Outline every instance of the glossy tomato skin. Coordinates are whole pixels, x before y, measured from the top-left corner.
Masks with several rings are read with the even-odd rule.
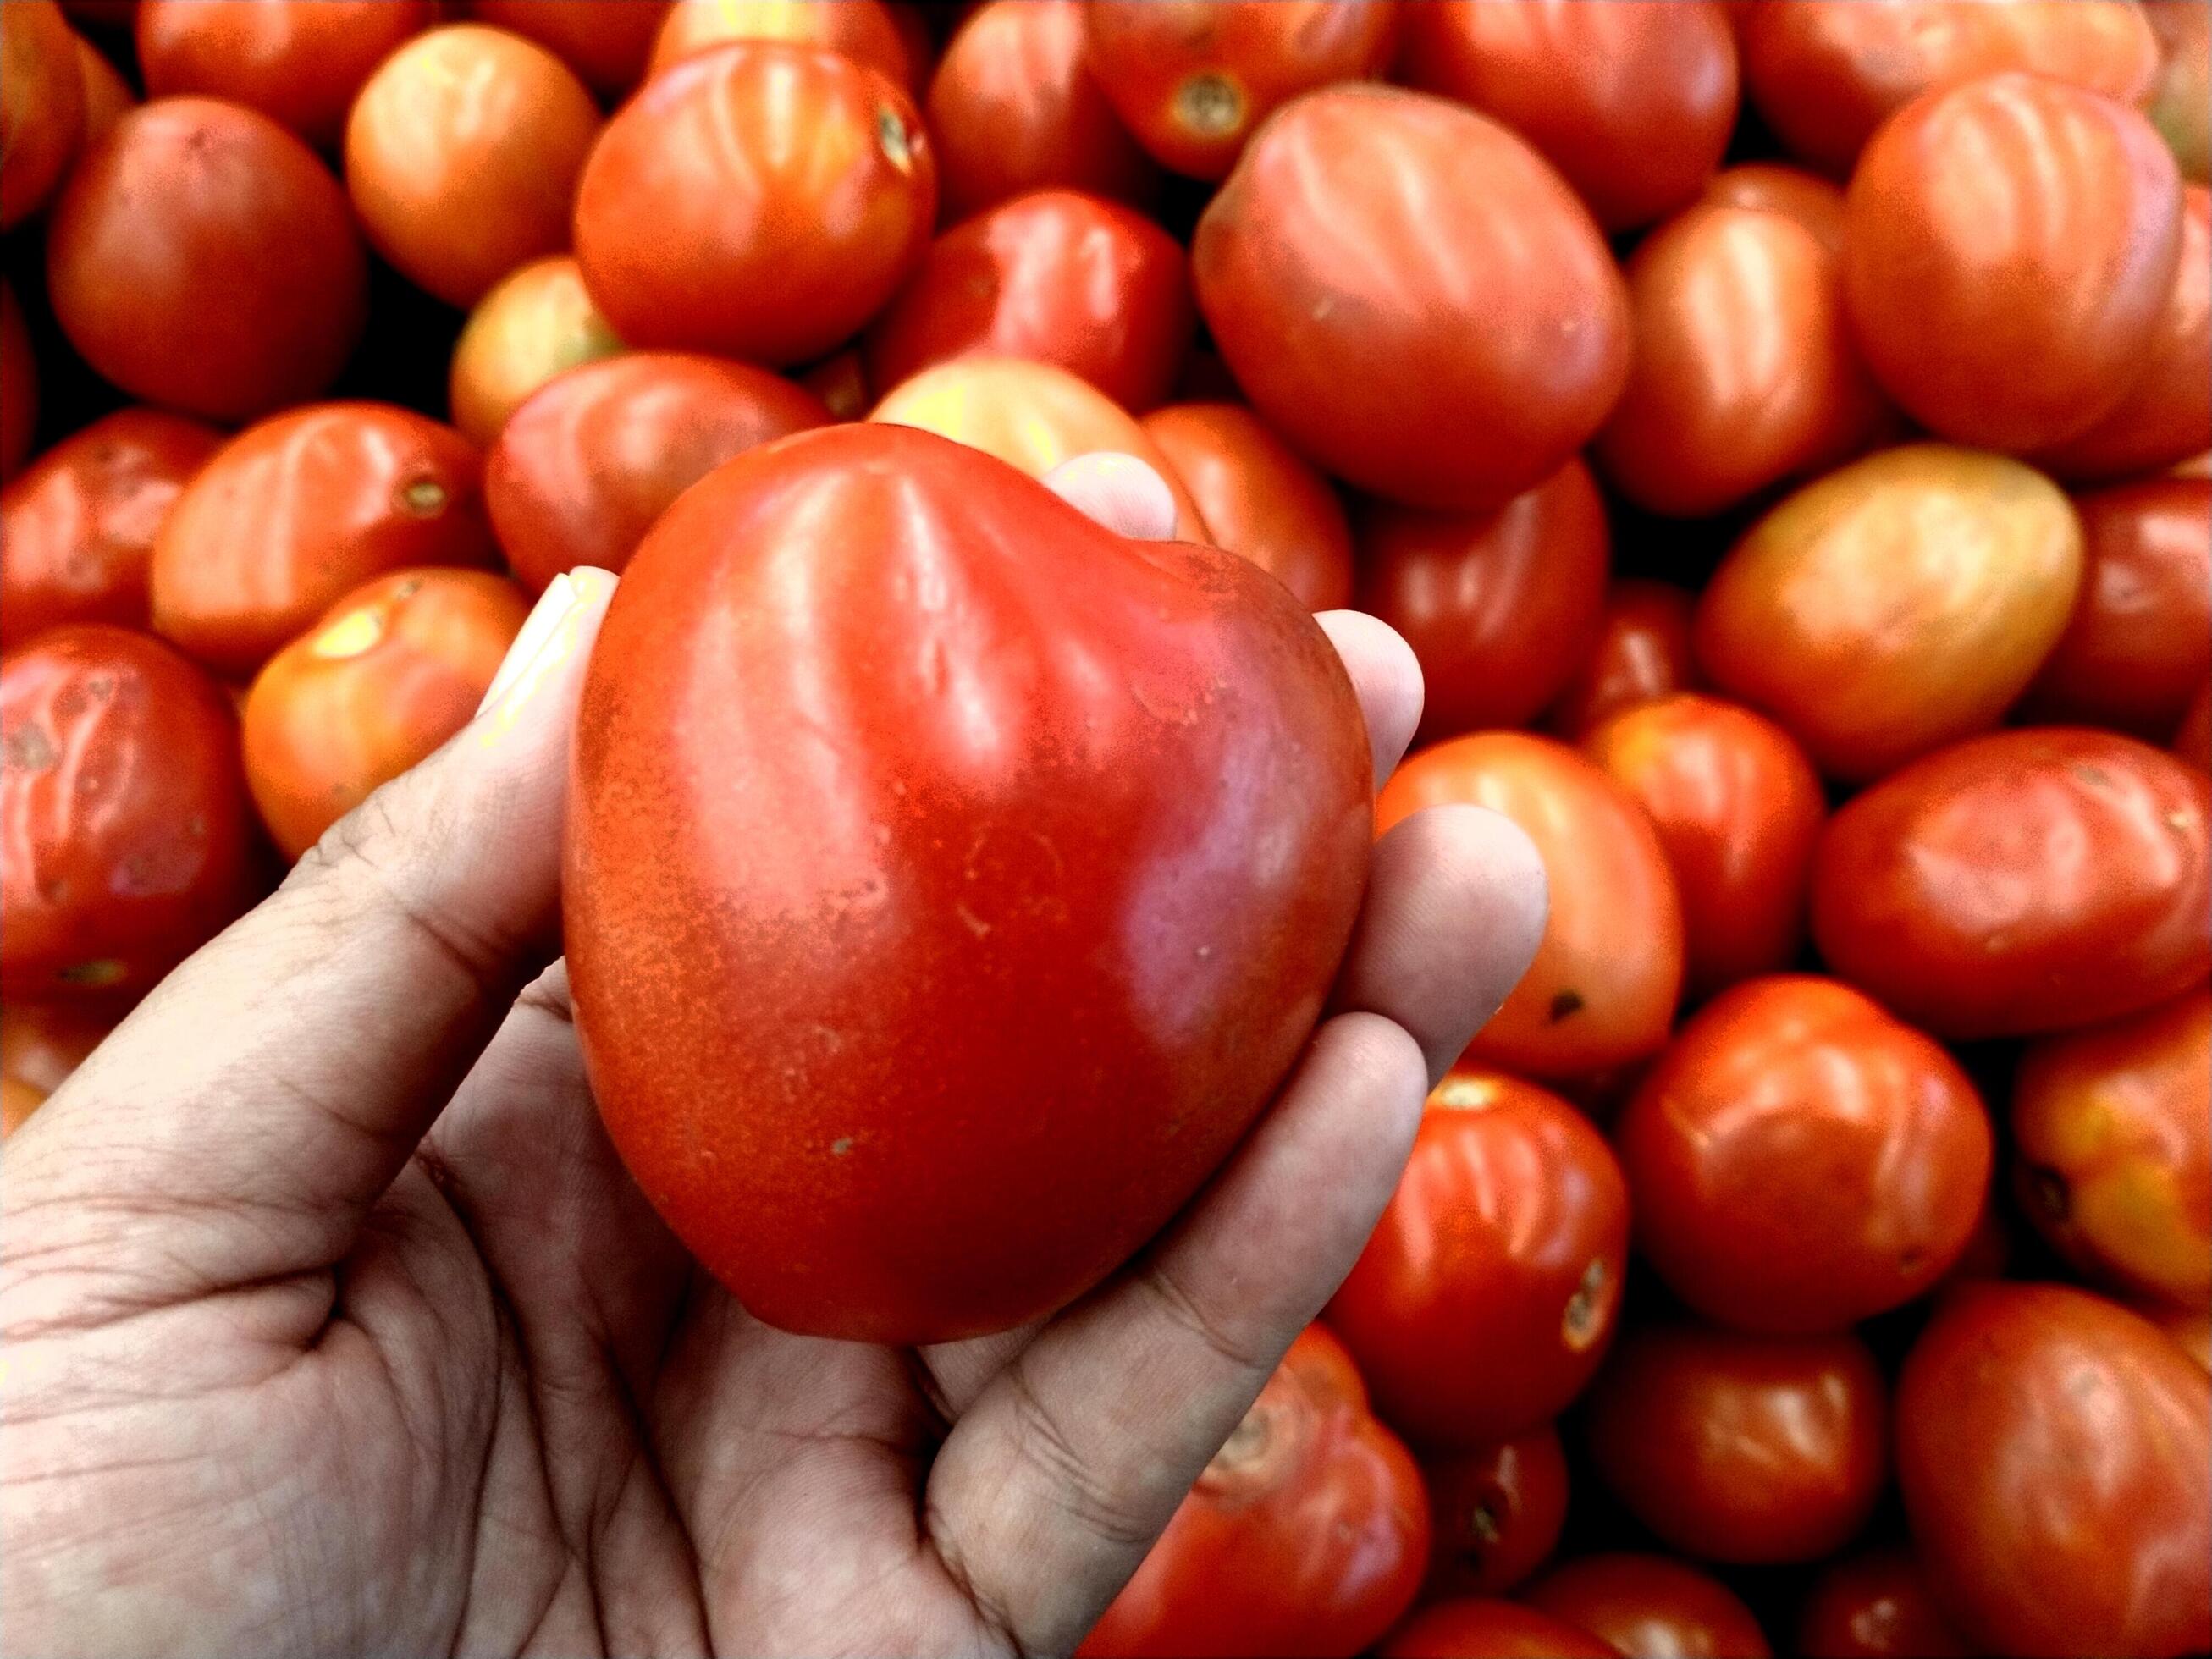
[[[1556,1095],[1499,1073],[1452,1073],[1432,1094],[1397,1192],[1325,1316],[1357,1358],[1382,1417],[1421,1447],[1474,1449],[1532,1429],[1552,1419],[1583,1389],[1603,1357],[1617,1317],[1629,1236],[1628,1193],[1612,1150],[1584,1117]]]
[[[149,618],[148,569],[155,536],[184,485],[222,442],[222,434],[200,422],[155,410],[131,408],[103,417],[46,452],[32,467],[0,494],[0,648],[13,649],[46,629],[69,623],[97,622],[143,629]]]
[[[1423,1594],[1428,1598],[1498,1595],[1526,1579],[1553,1550],[1562,1531],[1568,1504],[1570,1478],[1558,1431],[1547,1423],[1473,1452],[1431,1456],[1422,1464],[1432,1522],[1432,1553]]]
[[[13,478],[21,469],[33,442],[38,412],[38,380],[34,349],[12,288],[0,278],[0,485]]]
[[[1557,1567],[1528,1589],[1522,1597],[1528,1604],[1602,1638],[1624,1655],[1664,1655],[1672,1659],[1767,1659],[1771,1650],[1755,1616],[1739,1597],[1716,1579],[1683,1562],[1657,1554],[1617,1553],[1586,1556]]]
[[[1425,693],[1419,736],[1427,742],[1481,728],[1523,725],[1552,702],[1596,644],[1609,569],[1610,538],[1604,505],[1587,466],[1576,458],[1547,479],[1491,513],[1449,513],[1377,504],[1364,516],[1358,536],[1358,606],[1389,623],[1410,644],[1421,665]]]
[[[643,76],[649,55],[668,7],[668,0],[465,0],[469,17],[523,36],[549,48],[600,95],[610,97],[629,92]]]
[[[11,228],[38,210],[51,198],[82,144],[85,121],[84,86],[73,31],[52,0],[10,0],[6,32],[0,35],[0,228]]]
[[[1648,818],[1603,773],[1564,744],[1528,734],[1497,731],[1452,739],[1415,753],[1391,778],[1376,802],[1378,834],[1424,806],[1452,803],[1484,805],[1514,819],[1534,841],[1549,875],[1550,914],[1534,961],[1506,1002],[1469,1045],[1467,1059],[1546,1077],[1573,1077],[1623,1065],[1654,1054],[1664,1043],[1679,996],[1685,958],[1680,906],[1662,847]]]
[[[1359,1652],[1395,1621],[1417,1594],[1430,1538],[1430,1516],[1418,1469],[1402,1443],[1370,1413],[1348,1355],[1323,1326],[1302,1332],[1242,1423],[1207,1467],[1139,1570],[1076,1651],[1085,1659],[1202,1659],[1254,1653],[1322,1656]]]
[[[1479,0],[1447,0],[1407,6],[1397,73],[1408,84],[1459,100],[1516,130],[1559,169],[1608,231],[1648,224],[1690,201],[1718,163],[1735,122],[1738,100],[1737,51],[1723,7],[1702,0],[1635,0],[1592,6],[1572,0],[1505,6]]]
[[[1638,1248],[1666,1282],[1698,1312],[1739,1328],[1788,1334],[1838,1330],[1923,1293],[1940,1280],[1967,1245],[1990,1187],[1993,1139],[1985,1109],[1969,1078],[1944,1049],[1845,985],[1809,975],[1755,979],[1723,994],[1691,1019],[1650,1071],[1614,1128],[1615,1143],[1630,1188]]]
[[[678,64],[653,79],[610,121],[583,171],[574,205],[574,250],[594,301],[618,334],[635,346],[695,349],[778,366],[809,360],[842,343],[883,305],[925,253],[936,209],[936,164],[930,140],[904,92],[885,76],[835,53],[772,41],[737,42]]]
[[[450,428],[390,404],[343,402],[307,405],[250,427],[216,453],[179,495],[156,539],[149,574],[155,630],[217,672],[243,678],[315,620],[331,603],[373,576],[410,566],[489,564],[495,555],[482,501],[482,461],[473,447]]]
[[[1973,1652],[1934,1604],[1919,1564],[1908,1548],[1890,1546],[1839,1559],[1826,1567],[1808,1593],[1801,1613],[1794,1652],[1808,1659],[1965,1659]]]
[[[1171,467],[1174,481],[1188,490],[1214,543],[1266,568],[1313,611],[1340,608],[1351,604],[1353,579],[1353,538],[1342,503],[1329,482],[1287,447],[1260,417],[1240,404],[1188,402],[1155,410],[1139,423]]]
[[[501,280],[475,306],[456,343],[449,375],[449,404],[453,425],[479,448],[489,448],[514,410],[547,381],[567,370],[617,354],[625,348],[593,305],[574,258],[564,254],[528,263]]]
[[[1715,686],[1772,714],[1802,742],[1822,772],[1849,781],[1871,781],[1917,757],[1994,725],[2027,686],[2066,629],[2082,580],[2081,525],[2066,497],[2043,475],[2005,457],[1925,443],[1879,452],[1801,489],[1759,520],[1731,551],[1701,595],[1695,631],[1698,659]]]
[[[1180,245],[1152,222],[1128,208],[1079,191],[1056,190],[1030,193],[999,204],[939,236],[912,276],[867,331],[866,357],[872,383],[891,387],[932,364],[971,352],[1050,362],[1079,375],[1133,413],[1148,410],[1164,400],[1179,375],[1195,324],[1186,257]]]
[[[582,564],[619,573],[644,535],[678,495],[725,460],[762,442],[830,422],[830,412],[813,395],[769,371],[720,359],[678,353],[642,352],[623,355],[560,375],[531,397],[507,422],[484,462],[484,499],[495,532],[519,580],[535,593],[562,573]]]
[[[674,0],[656,37],[647,73],[655,76],[676,63],[738,40],[773,40],[833,52],[875,70],[910,93],[915,91],[915,68],[890,8],[881,0],[837,0],[836,4],[813,0]]]
[[[215,100],[161,99],[130,112],[71,174],[50,216],[46,254],[49,290],[60,326],[92,368],[133,396],[222,422],[239,422],[317,394],[336,377],[359,336],[366,313],[367,261],[346,197],[327,169],[296,137],[259,113]]]
[[[1620,1650],[1571,1624],[1514,1601],[1476,1597],[1443,1601],[1424,1607],[1401,1626],[1376,1650],[1381,1659],[1617,1659]]]
[[[1615,714],[1702,684],[1691,643],[1695,599],[1686,590],[1668,583],[1632,578],[1614,580],[1607,588],[1595,646],[1586,659],[1569,677],[1546,722],[1553,732],[1576,742]]]
[[[1591,1390],[1587,1430],[1589,1449],[1601,1476],[1637,1517],[1674,1548],[1711,1560],[1745,1564],[1810,1560],[1832,1553],[1863,1527],[1883,1485],[1887,1463],[1887,1413],[1883,1379],[1863,1344],[1850,1332],[1815,1336],[1753,1335],[1704,1325],[1651,1328],[1625,1335]]]
[[[1260,412],[1291,442],[1333,473],[1373,492],[1413,505],[1465,511],[1496,507],[1556,471],[1603,422],[1626,381],[1630,349],[1627,305],[1620,274],[1587,211],[1544,161],[1509,130],[1440,98],[1366,84],[1341,84],[1293,100],[1257,134],[1199,222],[1192,252],[1198,302],[1222,355]]]
[[[72,1000],[142,993],[244,909],[255,895],[249,811],[240,769],[237,726],[228,697],[197,668],[151,636],[100,624],[59,628],[8,657],[0,667],[0,823],[7,840],[0,872],[0,996]]]
[[[142,0],[134,20],[137,57],[149,97],[190,94],[225,99],[259,111],[322,149],[336,147],[353,99],[380,63],[407,40],[438,22],[435,0],[313,0],[313,3],[266,3],[266,0]]]
[[[1917,1548],[1939,1603],[1965,1636],[1991,1651],[2033,1656],[2097,1653],[2175,1655],[2202,1651],[2212,1639],[2212,1382],[2153,1325],[2078,1288],[1995,1282],[1964,1288],[1945,1301],[1906,1358],[1897,1391],[1899,1477]]]
[[[903,1344],[1003,1329],[1064,1304],[1123,1261],[1187,1200],[1273,1095],[1320,1012],[1361,897],[1371,823],[1370,757],[1355,696],[1328,639],[1282,587],[1233,554],[1115,538],[1007,465],[938,437],[870,422],[801,434],[731,460],[679,500],[632,558],[592,656],[575,744],[564,916],[580,1034],[602,1115],[625,1162],[676,1231],[758,1317],[787,1329]],[[857,972],[900,994],[854,996]],[[1239,852],[1263,835],[1276,854],[1261,864]]]
[[[2205,919],[2212,903],[2212,861],[2206,848],[2212,778],[2153,748],[2114,733],[2052,726],[1990,734],[1930,756],[1856,798],[1832,818],[1815,857],[1811,916],[1814,940],[1832,969],[1912,1023],[1945,1038],[2028,1034],[2079,1026],[2134,1012],[2178,994],[2204,977],[2212,960]]]

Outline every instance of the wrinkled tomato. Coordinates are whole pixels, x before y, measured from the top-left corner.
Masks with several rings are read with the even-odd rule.
[[[1209,540],[1267,569],[1313,611],[1344,607],[1352,602],[1353,542],[1343,505],[1329,482],[1290,449],[1256,415],[1239,404],[1189,402],[1155,410],[1140,424],[1170,465],[1171,480],[1187,490],[1206,525]]]

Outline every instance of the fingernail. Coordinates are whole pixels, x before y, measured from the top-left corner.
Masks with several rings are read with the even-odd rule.
[[[510,690],[579,602],[575,586],[568,573],[556,575],[533,607],[504,657],[476,713],[480,716]]]

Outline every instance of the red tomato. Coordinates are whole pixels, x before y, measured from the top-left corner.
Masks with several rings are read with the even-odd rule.
[[[1884,1381],[1863,1344],[1850,1332],[1814,1336],[1752,1335],[1701,1325],[1650,1328],[1624,1335],[1591,1390],[1586,1433],[1598,1473],[1632,1512],[1670,1547],[1707,1559],[1746,1563],[1811,1560],[1832,1552],[1859,1531],[1874,1506],[1885,1477],[1887,1427]]]
[[[12,227],[38,210],[52,195],[78,152],[85,131],[84,88],[75,34],[52,0],[9,0],[7,29],[0,33],[0,230]]]
[[[785,1328],[901,1344],[1004,1329],[1063,1305],[1122,1261],[1186,1201],[1273,1096],[1320,1013],[1360,900],[1371,820],[1371,758],[1356,697],[1328,639],[1283,587],[1233,554],[1117,538],[1004,464],[933,436],[871,422],[808,432],[738,457],[684,495],[633,556],[592,655],[576,738],[565,886],[568,951],[583,1050],[612,1140],[660,1213],[755,1316]]]
[[[1424,1608],[1405,1623],[1376,1650],[1381,1659],[1618,1659],[1619,1649],[1552,1616],[1508,1601],[1475,1598],[1440,1602]]]
[[[949,41],[927,91],[927,109],[930,131],[940,149],[945,210],[956,220],[1027,190],[1064,185],[1146,207],[1158,192],[1158,168],[1122,125],[1087,69],[1081,0],[988,0],[971,11]]]
[[[489,564],[495,553],[483,507],[480,457],[458,432],[409,410],[375,403],[331,403],[299,408],[252,427],[216,453],[177,499],[156,539],[151,566],[151,605],[155,629],[220,672],[243,678],[313,623],[333,602],[374,576],[410,566]]]
[[[797,384],[819,398],[836,421],[856,421],[865,417],[874,400],[861,351],[855,345],[842,350],[796,376]]]
[[[241,421],[319,393],[337,375],[361,331],[366,312],[367,263],[345,194],[313,153],[286,130],[257,112],[210,99],[163,99],[131,112],[71,174],[51,215],[46,252],[49,289],[60,326],[93,368],[134,396],[222,422]]]
[[[1561,172],[1608,230],[1647,224],[1692,200],[1721,160],[1737,113],[1738,82],[1735,45],[1723,7],[1708,0],[1610,0],[1601,6],[1566,0],[1503,6],[1486,0],[1425,1],[1408,7],[1397,73],[1408,84],[1460,100],[1517,131]]]
[[[1678,1000],[1684,962],[1682,914],[1662,848],[1648,818],[1617,786],[1571,749],[1544,738],[1513,732],[1489,732],[1454,739],[1413,754],[1387,784],[1376,805],[1378,834],[1423,806],[1452,803],[1482,805],[1511,817],[1534,842],[1549,876],[1550,909],[1535,960],[1504,1005],[1468,1046],[1468,1059],[1547,1076],[1571,1076],[1616,1066],[1656,1052],[1664,1043]]]
[[[1341,81],[1376,77],[1389,64],[1395,43],[1399,9],[1395,0],[1085,0],[1085,15],[1089,70],[1136,139],[1156,159],[1176,172],[1210,180],[1224,178],[1257,127],[1274,109],[1301,93]]]
[[[1786,1334],[1838,1330],[1921,1295],[1941,1279],[1967,1244],[1990,1186],[1993,1140],[1984,1106],[1966,1074],[1943,1048],[1848,987],[1813,976],[1759,978],[1724,993],[1688,1022],[1650,1072],[1615,1127],[1615,1142],[1630,1188],[1638,1248],[1669,1286],[1698,1312],[1739,1328]]]
[[[1850,781],[1869,781],[1945,744],[1992,726],[2025,690],[2065,630],[2081,583],[2081,527],[2066,497],[2042,475],[2005,457],[1925,443],[1875,453],[1796,491],[1760,520],[1724,560],[1699,600],[1695,647],[1715,686],[1777,715],[1826,773]]]
[[[1550,703],[1594,649],[1601,622],[1611,550],[1605,507],[1587,467],[1577,458],[1543,483],[1491,513],[1448,513],[1378,504],[1364,517],[1358,537],[1358,606],[1389,623],[1413,647],[1426,685],[1420,736],[1427,741],[1480,728],[1523,725]]]
[[[1353,542],[1342,504],[1328,481],[1293,453],[1262,420],[1240,404],[1187,403],[1154,410],[1140,424],[1170,464],[1172,478],[1189,493],[1214,543],[1267,569],[1312,611],[1341,608],[1352,603]]]
[[[1095,197],[1065,190],[1034,192],[998,205],[938,237],[914,275],[867,331],[866,349],[870,378],[875,385],[892,387],[929,365],[972,352],[1052,362],[1082,377],[1131,411],[1145,411],[1164,399],[1175,384],[1195,324],[1186,258],[1180,245],[1141,214]]]
[[[1621,1553],[1585,1556],[1553,1570],[1523,1594],[1526,1603],[1601,1638],[1626,1655],[1666,1655],[1670,1659],[1767,1659],[1771,1651],[1756,1618],[1740,1599],[1716,1579],[1680,1561],[1664,1556]]]
[[[134,16],[138,0],[60,0],[61,9],[70,20],[80,27],[91,27],[102,29],[129,28]]]
[[[28,454],[33,441],[38,411],[38,386],[34,349],[11,287],[0,278],[0,485],[15,477]]]
[[[2212,1372],[2212,1314],[2172,1309],[2147,1309],[2141,1310],[2197,1365],[2208,1372]]]
[[[68,998],[143,992],[248,906],[255,879],[237,727],[227,697],[198,670],[154,638],[110,626],[83,625],[56,629],[0,662],[0,996]]]
[[[1568,1503],[1568,1471],[1558,1432],[1549,1423],[1474,1452],[1430,1459],[1423,1466],[1433,1526],[1431,1559],[1424,1593],[1430,1597],[1497,1595],[1522,1581],[1552,1553],[1562,1530]]]
[[[76,41],[84,92],[84,145],[87,149],[104,138],[139,101],[123,76],[98,49],[81,36]]]
[[[264,823],[286,858],[295,860],[378,787],[420,762],[464,726],[473,715],[530,610],[528,597],[506,578],[475,570],[428,568],[392,573],[360,587],[332,606],[318,624],[271,659],[255,678],[243,712],[243,747],[247,781]]]
[[[1963,1634],[1988,1650],[2021,1656],[2201,1653],[2212,1641],[2212,1387],[2203,1371],[2148,1322],[2082,1291],[2051,1285],[1988,1284],[1966,1287],[1943,1303],[1905,1360],[1897,1392],[1899,1474],[1906,1510],[1931,1589]]]
[[[1844,211],[1843,193],[1833,183],[1800,168],[1775,162],[1754,162],[1735,165],[1712,176],[1705,184],[1702,199],[1713,204],[1776,214],[1795,221],[1813,235],[1831,256],[1838,255],[1843,246]]]
[[[592,304],[574,258],[559,254],[524,265],[495,285],[473,309],[456,343],[449,377],[449,400],[453,426],[479,447],[489,448],[516,408],[546,382],[568,369],[610,357],[624,348]]]
[[[1355,1654],[1398,1620],[1417,1592],[1430,1541],[1430,1517],[1418,1470],[1406,1449],[1370,1411],[1348,1356],[1323,1327],[1303,1331],[1237,1429],[1211,1462],[1143,1564],[1077,1650],[1083,1659],[1202,1659],[1206,1656]]]
[[[1285,106],[1250,145],[1200,221],[1192,249],[1198,301],[1222,355],[1261,415],[1329,471],[1369,490],[1416,505],[1468,510],[1496,507],[1555,472],[1600,426],[1623,388],[1630,362],[1629,313],[1620,276],[1587,211],[1540,158],[1510,131],[1445,100],[1392,88],[1347,83],[1309,94]]]
[[[1628,1193],[1610,1147],[1586,1119],[1557,1095],[1499,1073],[1454,1072],[1432,1093],[1404,1175],[1367,1246],[1324,1315],[1357,1358],[1382,1417],[1421,1445],[1475,1449],[1550,1420],[1582,1391],[1602,1358],[1617,1317],[1629,1237]]]
[[[1827,963],[1905,1018],[1947,1038],[2030,1033],[2079,1026],[2134,1012],[2179,994],[2212,969],[2206,918],[2212,907],[2212,860],[2206,846],[2212,779],[2149,746],[2115,734],[2069,728],[2041,728],[1992,734],[1930,756],[1861,795],[1833,816],[1815,858],[1810,926]]]
[[[2201,770],[2212,770],[2212,680],[2208,680],[2197,692],[2175,732],[2172,750],[2174,754]]]
[[[2084,579],[2072,617],[2031,689],[2027,706],[2039,718],[2115,726],[2152,739],[2169,734],[2212,668],[2212,480],[2164,478],[2118,486],[2077,497],[2075,504],[2083,531]]]
[[[1908,1549],[1886,1547],[1836,1560],[1825,1569],[1806,1598],[1794,1651],[1804,1659],[1965,1659],[1973,1652],[1935,1607],[1918,1563]]]
[[[136,15],[136,48],[149,98],[189,94],[223,99],[259,111],[320,149],[333,149],[342,136],[351,102],[380,64],[407,40],[437,23],[439,9],[433,0],[145,0]]]
[[[911,94],[917,89],[915,70],[899,27],[884,0],[675,0],[659,30],[647,69],[648,76],[659,74],[673,64],[737,40],[772,40],[833,52],[876,71]]]
[[[647,58],[667,9],[669,0],[467,0],[466,11],[472,18],[532,40],[550,49],[601,95],[617,96],[635,88],[645,73]]]
[[[2142,9],[2160,44],[2160,61],[2146,111],[2175,154],[2185,176],[2201,184],[2212,180],[2212,17],[2197,0],[2143,0]]]
[[[125,409],[94,422],[45,453],[33,467],[0,494],[0,647],[14,648],[46,629],[68,623],[98,622],[143,629],[149,620],[148,568],[156,533],[187,481],[224,441],[219,433],[194,421],[148,409]]]
[[[725,460],[758,444],[830,422],[830,413],[814,396],[769,371],[717,358],[641,351],[562,374],[528,399],[507,422],[485,461],[483,494],[494,530],[519,580],[535,593],[556,575],[581,564],[620,572],[640,540],[678,495]]]
[[[52,1093],[77,1068],[118,1022],[118,1010],[91,1003],[59,1002],[44,1003],[12,1000],[0,1008],[0,1071],[9,1081],[23,1083],[35,1089],[41,1098]]]
[[[1547,720],[1552,730],[1571,740],[1578,740],[1611,715],[1701,684],[1692,649],[1692,595],[1668,583],[1624,578],[1609,584],[1593,651],[1569,678]]]
[[[884,76],[833,53],[768,41],[722,46],[657,76],[610,121],[584,172],[575,205],[575,251],[595,301],[620,336],[635,345],[694,349],[781,365],[817,356],[844,341],[887,300],[924,254],[936,206],[935,165],[928,139],[904,94]]]

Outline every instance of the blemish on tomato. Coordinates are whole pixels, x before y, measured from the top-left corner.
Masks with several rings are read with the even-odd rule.
[[[1586,1005],[1584,998],[1577,991],[1567,989],[1556,994],[1548,1006],[1548,1021],[1553,1024],[1557,1024],[1582,1011]]]

